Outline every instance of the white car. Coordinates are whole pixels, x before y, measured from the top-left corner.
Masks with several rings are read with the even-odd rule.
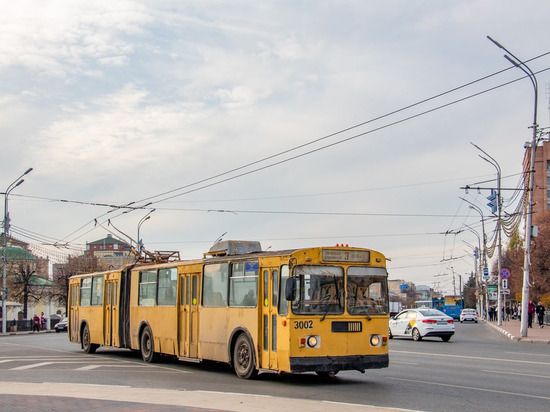
[[[465,321],[473,321],[476,323],[478,322],[477,313],[475,309],[464,309],[461,311],[460,318],[460,322],[462,323]]]
[[[417,309],[407,309],[402,311],[390,319],[389,324],[389,338],[398,337],[412,337],[413,340],[418,341],[425,337],[439,337],[445,342],[449,341],[455,331],[454,319],[440,311],[435,309],[423,308]]]

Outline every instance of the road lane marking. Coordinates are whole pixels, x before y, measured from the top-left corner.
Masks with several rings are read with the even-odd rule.
[[[550,357],[550,354],[541,354],[537,353],[536,355],[532,353],[518,352],[503,352],[509,354],[518,355],[533,356]]]
[[[147,366],[145,365],[127,365],[107,364],[97,364],[95,365],[89,365],[74,369],[76,371],[81,371],[92,370],[104,367],[111,368],[142,368]]]
[[[509,395],[513,395],[523,397],[541,399],[546,400],[550,400],[549,396],[532,395],[507,391],[488,389],[466,386],[461,385],[447,384],[436,382],[423,381],[414,379],[398,378],[392,377],[388,377],[388,379],[410,382],[446,387],[463,389],[475,391],[495,393]]]
[[[401,361],[396,361],[392,360],[391,363],[394,364],[399,364],[410,365],[414,365],[416,366],[420,364],[418,363],[409,362]]]
[[[542,378],[546,379],[550,379],[550,376],[538,375],[531,374],[527,374],[512,372],[503,371],[487,370],[480,370],[483,372],[495,373],[509,375],[513,375],[531,377]]]
[[[131,388],[131,386],[127,385],[109,385],[101,384],[81,383],[72,383],[70,384],[76,386],[91,387],[95,387],[114,388]],[[42,382],[42,384],[47,385],[57,385],[60,383],[58,382]]]
[[[49,365],[55,363],[53,362],[43,362],[39,363],[33,364],[17,367],[9,369],[13,371],[16,370],[25,370],[39,367]]]
[[[410,351],[404,351],[394,350],[389,353],[398,353],[409,354],[422,355],[432,357],[441,357],[454,358],[469,359],[478,360],[493,361],[515,363],[520,363],[542,365],[550,365],[550,362],[531,361],[523,360],[518,360],[498,358],[494,358],[474,356],[461,355],[443,354],[427,353]]]

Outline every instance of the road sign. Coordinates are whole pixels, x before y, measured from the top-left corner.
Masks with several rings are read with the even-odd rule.
[[[493,214],[495,214],[497,211],[497,206],[498,200],[497,202],[497,197],[496,193],[494,189],[491,189],[491,195],[486,198],[489,200],[489,203],[486,205],[490,207]]]
[[[507,284],[508,279],[502,279],[501,282],[501,288],[504,289],[508,289],[508,282]]]
[[[508,289],[501,289],[501,291],[500,291],[502,295],[508,295],[510,294],[510,290]]]
[[[487,267],[484,267],[483,270],[483,276],[486,278],[490,277],[489,276],[489,272]]]
[[[500,272],[500,277],[503,279],[508,279],[510,276],[510,271],[507,269],[502,268]]]

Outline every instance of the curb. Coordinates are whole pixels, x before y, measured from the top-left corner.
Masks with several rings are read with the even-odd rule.
[[[57,332],[53,329],[48,329],[50,330],[42,330],[38,332],[27,331],[7,332],[5,333],[7,334],[2,334],[0,331],[0,337],[5,336],[11,336],[28,334],[29,335],[36,334],[53,333]]]
[[[485,324],[490,325],[490,326],[506,336],[510,339],[516,342],[535,344],[550,344],[550,339],[537,339],[526,337],[517,337],[511,333],[504,329],[492,324],[493,323],[487,322],[485,320]]]

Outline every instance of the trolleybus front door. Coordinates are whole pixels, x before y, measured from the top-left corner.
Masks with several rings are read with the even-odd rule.
[[[181,276],[180,283],[180,305],[179,328],[179,354],[181,357],[194,358],[198,357],[198,300],[199,282],[200,274],[195,273],[193,274],[185,274]]]
[[[277,358],[277,324],[278,288],[279,272],[275,267],[274,269],[263,269],[262,274],[263,293],[261,302],[262,308],[262,345],[261,368],[270,369],[278,369]]]

